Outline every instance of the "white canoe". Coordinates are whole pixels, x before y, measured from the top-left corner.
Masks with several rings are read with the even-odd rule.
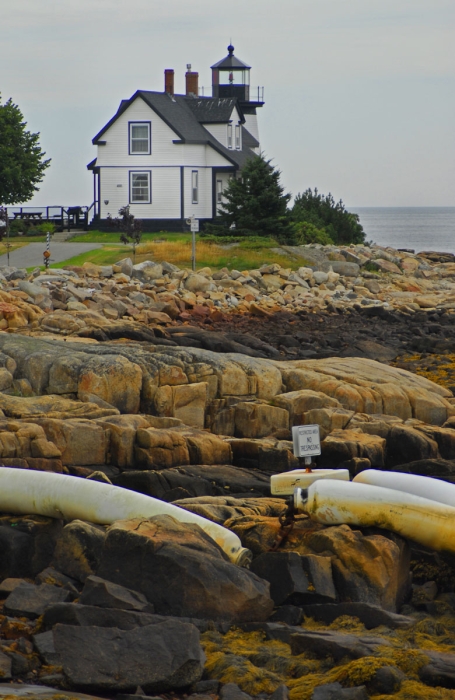
[[[321,479],[332,479],[349,481],[349,471],[346,469],[315,469],[308,473],[305,469],[298,469],[271,476],[271,494],[279,496],[292,495],[295,488],[307,488],[315,481]]]
[[[353,482],[379,486],[394,489],[398,491],[408,493],[455,507],[455,485],[447,482],[429,477],[422,476],[389,471],[371,470],[361,471],[354,479]]]
[[[251,551],[243,547],[239,538],[231,531],[196,514],[187,511],[179,507],[136,492],[108,484],[66,475],[11,468],[0,468],[0,512],[15,514],[36,514],[69,521],[77,519],[99,524],[111,525],[114,521],[140,517],[147,518],[157,515],[169,515],[182,522],[197,524],[222,548],[232,562],[240,566],[248,566],[252,558]]]
[[[294,495],[294,506],[297,511],[307,513],[313,520],[328,525],[346,524],[364,527],[375,527],[387,529],[432,549],[455,552],[455,508],[429,499],[387,488],[360,483],[330,480],[320,480],[313,483],[306,492],[296,488]]]

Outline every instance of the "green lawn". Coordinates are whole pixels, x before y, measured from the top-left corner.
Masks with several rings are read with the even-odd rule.
[[[120,232],[103,232],[94,230],[86,233],[75,236],[70,239],[71,242],[98,243],[109,244],[120,243]],[[186,241],[191,239],[191,233],[165,232],[160,232],[158,233],[142,233],[142,242],[144,242],[159,240]]]
[[[147,260],[158,262],[166,261],[174,264],[181,268],[191,268],[191,233],[174,232],[144,233],[134,259],[132,246],[120,243],[120,234],[92,231],[71,238],[71,242],[101,243],[103,247],[71,258],[63,262],[53,263],[50,267],[59,268],[67,265],[82,266],[86,261],[101,265],[112,264],[127,256],[137,263]],[[265,264],[278,263],[284,267],[295,269],[305,264],[305,260],[272,251],[280,245],[271,238],[247,238],[238,240],[207,238],[196,235],[196,250],[197,268],[209,267],[213,270],[224,268],[243,270],[256,269]],[[22,244],[33,240],[27,238]]]

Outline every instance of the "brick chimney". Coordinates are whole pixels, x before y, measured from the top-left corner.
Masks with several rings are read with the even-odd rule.
[[[198,95],[198,72],[191,72],[191,66],[189,63],[187,66],[187,71],[185,75],[186,81],[186,96],[192,94],[197,97]]]
[[[165,93],[172,95],[174,95],[174,69],[165,69],[164,73],[165,77]]]

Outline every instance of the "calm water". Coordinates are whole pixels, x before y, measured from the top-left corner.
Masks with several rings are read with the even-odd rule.
[[[350,208],[350,211],[357,213],[366,234],[366,240],[374,242],[379,245],[413,249],[417,252],[424,250],[431,250],[455,253],[455,207],[401,207],[391,208],[384,207],[380,208]]]

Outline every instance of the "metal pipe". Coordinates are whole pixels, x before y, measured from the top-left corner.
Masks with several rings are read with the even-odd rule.
[[[173,505],[139,493],[108,484],[66,475],[2,467],[0,471],[0,512],[26,515],[32,513],[59,519],[68,520],[79,519],[99,524],[110,525],[116,521],[141,517],[148,518],[158,515],[169,515],[180,522],[197,524],[220,546],[234,564],[241,566],[248,567],[252,559],[251,551],[243,547],[239,538],[231,531],[198,515]]]

